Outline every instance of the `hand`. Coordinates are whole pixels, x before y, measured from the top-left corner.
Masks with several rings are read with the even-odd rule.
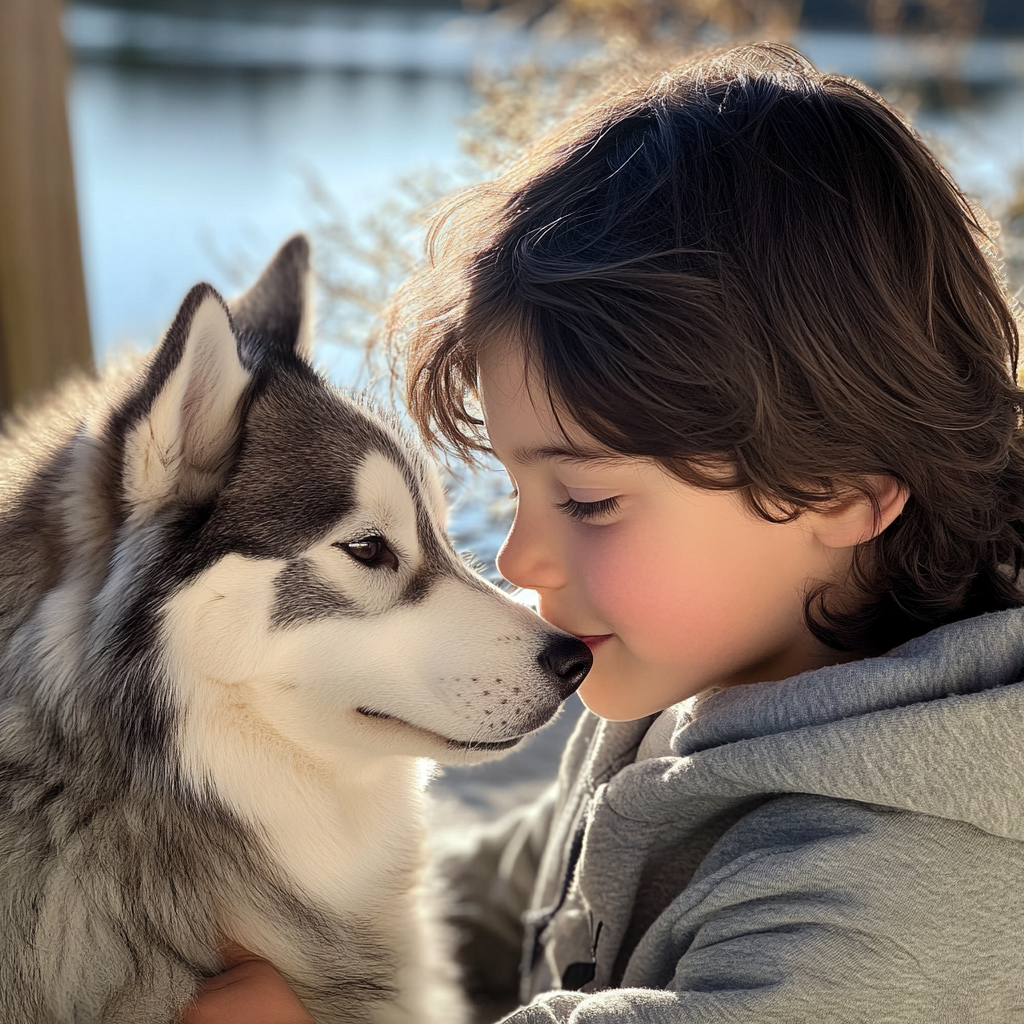
[[[208,980],[187,1008],[181,1024],[316,1024],[312,1018],[270,962],[231,942],[221,949],[227,968],[225,972]]]

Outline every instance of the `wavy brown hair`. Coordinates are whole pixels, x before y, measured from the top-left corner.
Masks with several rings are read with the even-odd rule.
[[[428,439],[448,442],[465,457],[487,448],[475,401],[479,352],[495,338],[515,338],[558,408],[601,443],[621,455],[655,458],[682,480],[702,488],[738,488],[756,513],[779,522],[843,500],[877,473],[894,477],[911,495],[900,518],[856,553],[853,573],[865,603],[853,614],[829,609],[825,585],[807,595],[807,620],[815,636],[836,649],[881,651],[946,621],[1023,604],[1018,582],[1024,548],[1024,478],[1017,326],[982,218],[902,117],[861,83],[818,72],[792,48],[763,43],[712,54],[634,88],[617,91],[539,142],[503,176],[466,192],[444,210],[431,228],[428,267],[400,292],[389,318],[391,335],[405,338],[409,409]]]

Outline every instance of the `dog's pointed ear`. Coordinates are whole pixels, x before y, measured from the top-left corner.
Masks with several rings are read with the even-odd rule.
[[[307,238],[302,234],[291,237],[277,252],[251,289],[231,302],[230,308],[244,354],[256,360],[268,354],[296,355],[305,360],[310,358],[312,346],[312,276],[310,270],[310,247]]]
[[[198,285],[189,292],[147,370],[141,386],[121,413],[124,436],[123,489],[125,498],[134,512],[144,515],[175,499],[202,501],[213,495],[222,483],[238,444],[251,375],[241,361],[227,305],[210,285]]]

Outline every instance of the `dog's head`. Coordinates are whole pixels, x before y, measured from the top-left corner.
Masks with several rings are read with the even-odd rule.
[[[445,500],[434,466],[394,423],[340,394],[307,363],[309,328],[307,310],[308,244],[300,237],[286,244],[252,290],[228,306],[209,285],[193,289],[130,397],[110,424],[119,441],[122,501],[121,557],[137,591],[152,546],[163,551],[158,603],[140,593],[137,601],[155,603],[164,670],[181,693],[182,715],[201,715],[225,728],[243,727],[308,750],[348,747],[462,763],[493,757],[548,721],[585,675],[592,659],[584,643],[550,626],[473,573],[453,549],[444,531]]]

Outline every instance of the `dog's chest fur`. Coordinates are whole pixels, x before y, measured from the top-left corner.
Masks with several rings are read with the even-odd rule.
[[[438,951],[444,944],[431,916],[423,913],[421,799],[409,764],[390,765],[384,778],[369,778],[354,786],[298,770],[289,777],[285,765],[264,764],[270,771],[253,773],[256,778],[218,780],[219,796],[260,835],[268,857],[301,900],[310,927],[320,932],[317,945],[331,950],[333,962],[345,965],[340,977],[298,937],[281,929],[248,900],[218,908],[217,915],[224,934],[271,960],[287,977],[318,1021],[327,1024],[367,1020],[386,1022],[458,1021],[462,1012],[451,975]],[[266,785],[261,791],[253,784],[261,776]]]

